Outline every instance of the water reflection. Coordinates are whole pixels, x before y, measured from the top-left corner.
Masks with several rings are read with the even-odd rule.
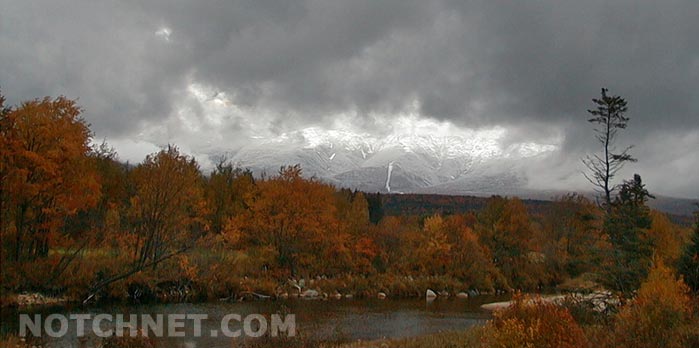
[[[64,307],[44,308],[37,311],[22,310],[21,313],[40,314],[61,313],[66,315],[87,313],[95,315],[100,313],[119,314],[149,314],[153,316],[160,314],[208,314],[208,319],[202,323],[203,337],[193,337],[193,328],[185,327],[186,338],[158,338],[164,347],[231,347],[231,338],[223,337],[208,337],[211,330],[220,330],[221,320],[225,315],[236,313],[245,316],[252,313],[259,313],[267,315],[274,313],[287,314],[295,314],[298,333],[304,337],[350,341],[415,336],[442,331],[457,330],[484,323],[489,317],[489,313],[480,309],[480,304],[508,299],[504,297],[486,296],[464,299],[439,299],[429,302],[424,299],[408,300],[341,300],[319,301],[292,300],[286,301],[267,301],[235,303],[172,304],[164,305],[108,306],[90,308],[78,307]],[[13,310],[3,310],[0,328],[3,332],[17,332],[19,311]],[[75,335],[74,322],[70,321],[69,335],[60,339],[51,339],[52,346],[61,347],[78,347],[78,341]],[[233,321],[232,329],[237,329]]]

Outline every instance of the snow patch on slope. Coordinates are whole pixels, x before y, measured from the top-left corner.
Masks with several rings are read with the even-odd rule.
[[[387,175],[385,187],[387,191],[387,192],[391,192],[390,183],[392,173],[393,169],[394,162],[393,161],[388,163]]]

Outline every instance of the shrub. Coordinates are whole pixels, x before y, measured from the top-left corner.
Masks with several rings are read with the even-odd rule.
[[[493,320],[489,322],[484,331],[482,342],[484,347],[510,348],[521,347],[543,348],[547,347],[556,348],[579,348],[587,346],[587,340],[582,330],[567,309],[552,303],[545,302],[539,298],[531,299],[517,295],[510,306],[495,313]]]
[[[613,334],[614,346],[619,347],[686,347],[696,332],[696,324],[693,324],[691,299],[688,295],[688,288],[683,281],[676,278],[671,269],[659,262],[651,270],[647,279],[642,285],[636,297],[625,306],[621,310],[615,319],[615,325]]]

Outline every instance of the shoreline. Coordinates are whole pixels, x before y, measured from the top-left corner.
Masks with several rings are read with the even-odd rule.
[[[61,305],[66,305],[74,301],[66,297],[59,297],[46,295],[36,292],[24,292],[26,293],[14,294],[9,294],[3,295],[2,300],[0,303],[0,308],[16,308],[39,307]]]

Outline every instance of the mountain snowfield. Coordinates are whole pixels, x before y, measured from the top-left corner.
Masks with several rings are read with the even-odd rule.
[[[426,134],[422,132],[395,132],[382,137],[345,130],[328,130],[312,127],[297,131],[285,133],[276,137],[252,142],[228,156],[235,165],[253,170],[257,174],[275,174],[282,165],[300,164],[305,176],[313,176],[337,186],[372,192],[419,192],[460,194],[469,193],[504,193],[516,191],[526,186],[527,180],[524,170],[525,162],[548,155],[558,148],[554,144],[520,143],[502,146],[505,130],[464,131],[459,134]]]

